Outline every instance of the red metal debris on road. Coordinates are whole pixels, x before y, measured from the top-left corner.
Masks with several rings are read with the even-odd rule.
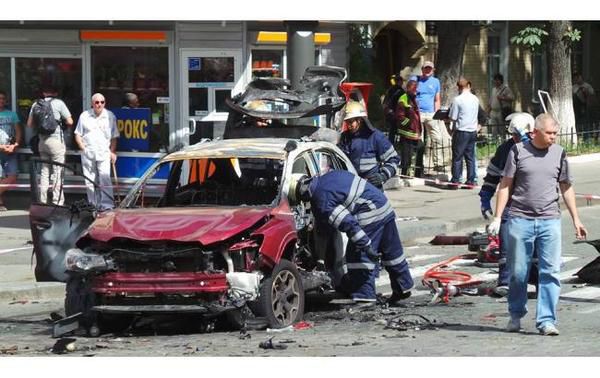
[[[313,328],[313,324],[310,323],[305,321],[301,321],[294,324],[293,327],[296,330],[301,330]]]

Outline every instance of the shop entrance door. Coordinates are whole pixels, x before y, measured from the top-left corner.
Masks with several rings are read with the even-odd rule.
[[[194,144],[205,138],[215,138],[222,135],[227,118],[228,110],[224,100],[231,97],[233,92],[240,91],[243,87],[241,75],[242,71],[242,51],[237,49],[180,49],[180,57],[182,77],[181,107],[182,121],[189,124],[189,136],[184,138],[184,143]]]

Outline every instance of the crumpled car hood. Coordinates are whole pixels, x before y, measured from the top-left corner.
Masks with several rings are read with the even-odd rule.
[[[165,240],[187,242],[197,241],[204,245],[208,245],[225,240],[249,228],[271,213],[272,208],[265,207],[199,208],[125,209],[118,209],[102,215],[95,220],[88,231],[88,236],[95,240],[106,242],[114,238],[125,238],[142,241]]]

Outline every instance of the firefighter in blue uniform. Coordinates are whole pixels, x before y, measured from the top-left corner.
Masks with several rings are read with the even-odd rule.
[[[503,172],[509,152],[514,145],[520,142],[525,143],[529,143],[529,134],[533,132],[535,121],[533,117],[529,113],[521,112],[517,112],[511,114],[506,117],[506,121],[509,121],[508,131],[512,137],[501,144],[497,149],[487,168],[486,176],[484,178],[484,182],[479,193],[481,210],[483,216],[486,220],[493,216],[491,205],[491,200],[502,177]],[[509,207],[508,205],[505,212],[502,216],[501,228],[499,233],[500,239],[500,248],[499,271],[497,285],[494,289],[495,293],[500,296],[506,296],[508,292],[509,275],[510,273],[506,263],[507,228],[505,225],[508,219],[506,215]],[[530,269],[530,282],[537,285],[537,269]],[[533,261],[537,261],[536,257]]]
[[[400,159],[395,149],[383,133],[373,127],[368,119],[364,106],[359,102],[353,101],[349,101],[346,106],[344,119],[347,123],[348,130],[344,131],[341,136],[338,146],[350,159],[359,175],[373,185],[383,191],[383,184],[392,177],[396,175],[397,169]]]
[[[413,285],[413,280],[406,260],[395,220],[395,214],[391,205],[383,193],[365,180],[347,171],[333,170],[323,175],[310,178],[305,175],[293,174],[288,192],[288,201],[292,207],[301,202],[310,202],[313,215],[317,223],[326,227],[332,227],[347,234],[349,240],[345,255],[345,275],[342,281],[342,290],[356,302],[374,302],[376,298],[375,277],[378,270],[379,258],[389,275],[393,292],[388,301],[392,306],[400,300],[408,298]]]

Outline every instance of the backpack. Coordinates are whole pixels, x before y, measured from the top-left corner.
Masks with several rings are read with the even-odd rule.
[[[51,104],[52,99],[46,101],[45,99],[39,99],[35,102],[37,106],[34,107],[32,113],[32,117],[34,124],[37,128],[38,132],[43,135],[49,135],[53,134],[56,130],[58,126],[58,121],[54,117],[54,113]]]

